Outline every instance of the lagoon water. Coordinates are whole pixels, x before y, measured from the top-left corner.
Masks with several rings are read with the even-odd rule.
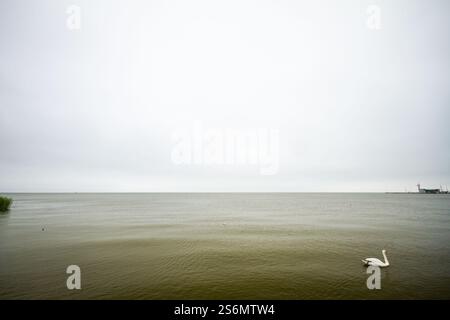
[[[301,193],[234,194],[230,193],[192,194],[11,194],[15,201],[10,213],[0,214],[0,299],[299,299],[450,299],[450,195]],[[382,270],[381,290],[368,290],[366,286],[367,273],[360,260],[366,257],[382,258],[381,249],[386,249],[391,266]],[[80,265],[82,290],[69,291],[66,286],[66,268],[70,265]]]

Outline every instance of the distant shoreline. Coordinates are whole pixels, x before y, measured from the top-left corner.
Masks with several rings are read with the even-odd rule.
[[[385,192],[385,194],[407,194],[424,195],[447,195],[450,194],[445,192],[437,193],[427,193],[411,192]]]

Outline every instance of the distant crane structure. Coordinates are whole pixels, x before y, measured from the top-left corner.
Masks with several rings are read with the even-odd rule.
[[[445,191],[444,191],[441,184],[440,189],[431,189],[421,188],[421,187],[420,183],[417,184],[418,190],[418,192],[422,194],[448,194],[449,192],[447,187]]]

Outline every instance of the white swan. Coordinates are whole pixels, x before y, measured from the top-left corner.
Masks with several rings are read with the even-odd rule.
[[[390,265],[388,260],[386,256],[386,250],[383,249],[382,252],[383,256],[385,261],[384,262],[376,258],[367,258],[361,261],[367,266],[374,266],[383,267],[387,267]]]

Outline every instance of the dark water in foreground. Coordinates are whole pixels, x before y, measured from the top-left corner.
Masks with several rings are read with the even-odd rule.
[[[387,298],[414,299],[419,298],[450,299],[450,195],[366,194],[16,194],[11,213],[0,214],[0,298],[45,299],[113,298],[140,299],[369,299]],[[366,286],[367,273],[360,260],[365,257],[381,257],[381,249],[386,249],[391,266],[382,270],[382,289],[369,291]],[[73,264],[80,265],[82,272],[82,290],[70,292],[66,287],[66,267]]]

